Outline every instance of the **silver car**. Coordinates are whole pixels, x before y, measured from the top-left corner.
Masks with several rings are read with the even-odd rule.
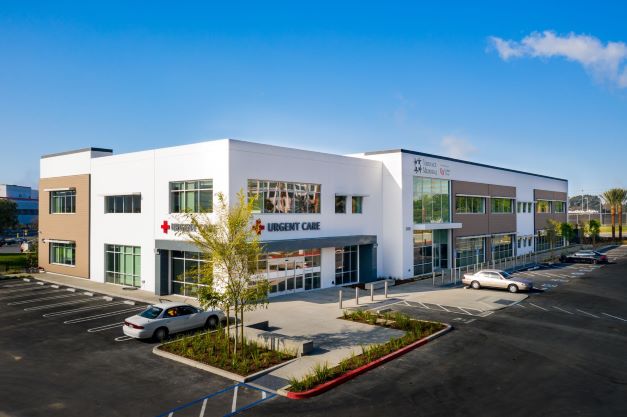
[[[490,269],[484,269],[472,274],[463,274],[462,283],[476,289],[483,287],[487,287],[505,289],[513,293],[524,290],[528,291],[533,288],[533,283],[528,280],[515,277],[508,273],[502,270]]]
[[[171,334],[197,328],[215,328],[225,317],[224,313],[220,310],[211,310],[205,311],[196,307],[187,304],[174,302],[168,302],[148,306],[144,311],[136,315],[129,317],[124,321],[123,330],[124,334],[133,338],[142,339],[153,338],[160,341],[165,339]]]

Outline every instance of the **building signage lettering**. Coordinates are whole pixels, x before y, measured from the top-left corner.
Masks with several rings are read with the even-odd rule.
[[[415,157],[414,160],[414,169],[413,171],[415,175],[431,175],[441,177],[450,177],[450,169],[447,165],[422,157]]]
[[[167,220],[166,219],[160,227],[163,231],[163,233],[167,234],[170,229],[174,232],[193,232],[197,231],[197,228],[192,224],[183,224],[177,223],[169,224]]]
[[[269,232],[296,231],[311,231],[320,230],[320,222],[283,222],[279,223],[268,223],[265,229]]]

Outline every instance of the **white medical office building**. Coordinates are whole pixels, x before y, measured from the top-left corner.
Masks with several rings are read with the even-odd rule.
[[[176,231],[187,227],[180,212],[212,211],[216,193],[223,192],[231,202],[240,190],[259,197],[253,221],[266,251],[259,265],[271,281],[271,295],[371,281],[381,277],[405,278],[549,248],[543,233],[549,218],[566,222],[567,180],[400,149],[344,156],[226,139],[117,155],[108,149],[90,148],[41,157],[40,204],[40,264],[48,272],[136,287],[162,295],[174,293],[193,296],[198,278],[186,272],[200,260],[196,248]]]

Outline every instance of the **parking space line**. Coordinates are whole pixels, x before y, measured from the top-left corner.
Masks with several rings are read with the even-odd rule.
[[[202,407],[200,412],[199,417],[204,417],[207,401],[206,397],[203,402]]]
[[[42,305],[38,306],[25,308],[24,311],[34,311],[41,310],[58,307],[63,306],[78,304],[89,302],[98,301],[98,299],[78,299],[80,300],[75,300],[58,303]]]
[[[87,330],[88,333],[92,333],[109,330],[115,328],[120,327],[125,323],[123,322],[115,322],[117,323],[113,323],[96,327],[95,328],[91,328]]]
[[[539,309],[546,311],[548,311],[548,309],[546,309],[537,305],[533,303],[528,303],[531,305]]]
[[[603,314],[609,317],[613,317],[612,318],[627,322],[627,320],[619,317],[615,316],[605,313],[602,312],[601,314]]]
[[[472,315],[472,313],[470,313],[463,308],[461,307],[456,307],[458,308],[464,312],[465,313],[469,315]]]
[[[73,297],[77,296],[79,294],[68,294],[64,295],[60,295],[51,297],[46,297],[27,300],[15,302],[11,302],[7,304],[11,306],[16,305],[20,305],[24,304],[35,303],[40,301],[44,301],[58,299],[64,298]]]
[[[135,339],[134,338],[129,336],[123,335],[125,336],[121,336],[114,338],[114,341],[119,342],[127,341]]]
[[[51,290],[45,289],[49,291],[44,292],[30,293],[26,293],[21,292],[18,294],[14,294],[10,296],[4,297],[0,297],[0,300],[10,300],[32,296],[44,295],[57,293],[62,292],[66,292],[63,290]]]
[[[116,302],[114,303],[106,303],[101,305],[84,307],[70,310],[65,310],[60,312],[56,312],[44,314],[41,316],[46,318],[53,317],[73,314],[77,312],[106,308],[109,307],[124,304],[123,302]]]
[[[113,312],[105,313],[91,316],[83,317],[78,318],[69,320],[62,322],[65,324],[73,324],[87,321],[96,320],[100,318],[112,316],[124,313],[135,311],[143,310],[145,307],[136,307],[134,308],[120,310]]]
[[[16,283],[8,285],[1,286],[0,289],[8,288],[23,287],[30,286],[34,286],[37,284],[33,282],[18,282],[20,283]]]
[[[595,315],[584,311],[579,309],[575,309],[578,311],[589,316],[596,318],[601,318]]]
[[[37,293],[42,290],[50,290],[48,289],[50,288],[37,286],[38,287],[33,287],[14,289],[6,291],[0,292],[0,294],[5,295],[11,294],[18,293],[32,292]]]
[[[553,308],[554,308],[568,314],[573,315],[574,315],[574,313],[567,311],[559,307],[553,306]]]
[[[521,308],[527,308],[525,307],[521,304],[519,303],[515,303],[517,304],[513,304]]]
[[[444,310],[444,311],[449,312],[451,311],[447,309],[441,305],[437,304],[436,305]]]

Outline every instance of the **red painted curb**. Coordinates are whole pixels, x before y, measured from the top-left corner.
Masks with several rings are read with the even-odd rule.
[[[427,337],[418,340],[409,345],[371,362],[360,367],[345,373],[332,380],[326,382],[306,391],[298,392],[287,391],[287,397],[291,399],[303,399],[310,398],[325,392],[364,373],[400,356],[414,349],[423,345],[449,331],[453,328],[451,325],[446,324],[446,328],[435,333]]]

